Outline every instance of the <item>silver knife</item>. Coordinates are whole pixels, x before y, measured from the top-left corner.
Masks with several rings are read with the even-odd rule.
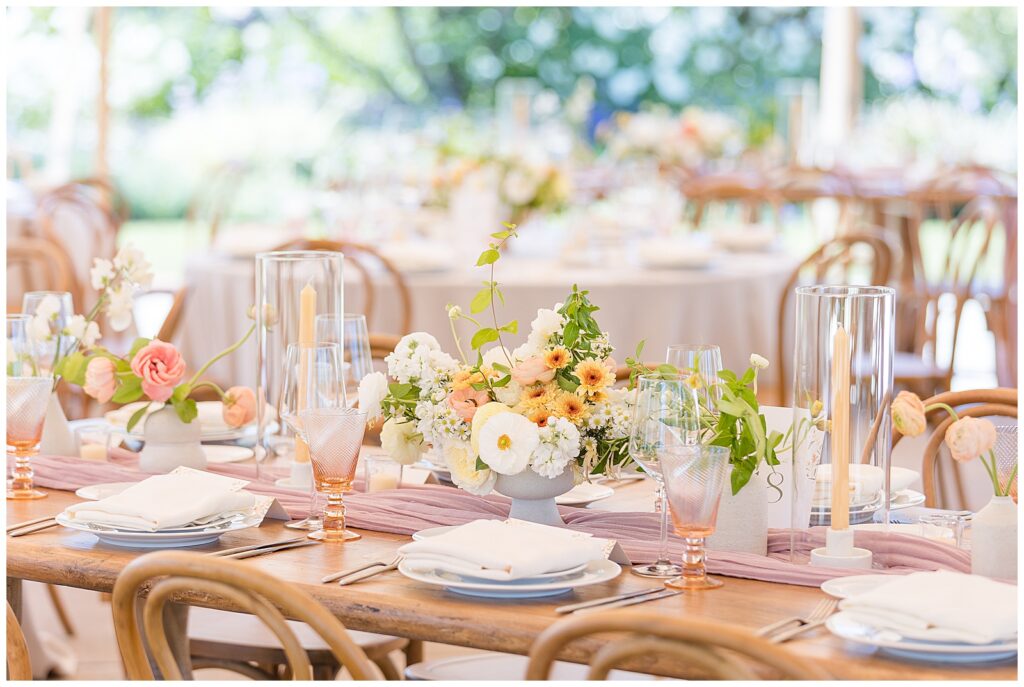
[[[248,545],[206,553],[205,555],[217,557],[221,557],[248,551],[302,542],[309,539],[305,536],[301,536],[285,540],[281,540],[276,542],[264,542],[256,544]]]
[[[666,590],[663,586],[659,586],[642,590],[625,593],[609,597],[605,597],[598,599],[566,605],[555,608],[555,612],[561,614],[570,613],[578,610],[595,606],[603,606],[610,603],[618,601],[655,593]]]
[[[633,597],[597,606],[593,606],[577,610],[573,613],[584,613],[593,612],[639,604],[671,597],[682,594],[684,590],[677,590],[667,589],[656,594]]]
[[[288,544],[272,547],[268,547],[221,556],[220,558],[238,560],[262,555],[279,551],[294,549],[317,545],[321,542],[307,540],[307,541]]]
[[[337,581],[340,586],[345,586],[377,575],[386,572],[397,569],[399,561],[396,560],[388,565],[366,569],[341,578]]]

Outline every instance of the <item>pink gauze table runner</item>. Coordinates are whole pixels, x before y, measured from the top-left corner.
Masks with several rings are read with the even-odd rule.
[[[353,493],[346,497],[348,524],[355,528],[405,535],[430,527],[462,524],[477,519],[504,519],[509,515],[510,499],[499,495],[476,496],[449,486],[423,485],[372,493]],[[809,538],[791,555],[789,530],[769,530],[767,556],[736,552],[709,551],[707,566],[712,574],[815,587],[834,577],[865,573],[861,570],[812,567],[805,564],[813,547],[824,546],[825,528],[811,528]],[[856,531],[856,545],[873,551],[889,567],[871,572],[885,574],[903,574],[916,571],[944,569],[961,572],[970,572],[970,554],[950,545],[908,535]],[[653,562],[658,552],[659,517],[656,513],[618,512],[560,507],[561,516],[569,528],[616,540],[634,563]],[[137,455],[120,450],[110,463],[86,461],[76,457],[38,456],[32,461],[38,486],[71,491],[92,484],[139,481],[149,476],[137,470]],[[208,466],[210,472],[251,480],[247,490],[277,498],[291,517],[308,516],[309,492],[275,486],[272,479],[285,475],[283,469],[261,468],[261,480],[256,480],[253,465],[223,464]],[[669,549],[672,560],[680,560],[683,548],[682,540],[670,534]],[[9,469],[13,459],[8,457]]]

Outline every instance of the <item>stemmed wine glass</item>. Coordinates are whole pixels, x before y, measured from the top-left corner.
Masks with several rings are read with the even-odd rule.
[[[52,317],[49,323],[52,336],[43,344],[44,348],[43,354],[51,365],[60,357],[68,355],[73,349],[77,341],[72,337],[62,333],[69,324],[74,313],[73,296],[68,292],[44,291],[30,291],[23,295],[22,307],[21,312],[26,315],[35,316],[43,302],[49,297],[55,298],[59,304],[59,309]]]
[[[668,347],[666,355],[666,363],[673,365],[683,376],[697,375],[702,384],[704,400],[711,401],[717,400],[718,389],[716,385],[718,381],[718,375],[723,369],[721,353],[719,346],[706,344],[673,344]]]
[[[342,358],[342,375],[346,397],[346,405],[354,408],[358,400],[358,387],[363,378],[373,371],[373,366],[367,325],[365,316],[361,314],[346,314],[342,317],[332,314],[317,315],[315,323],[317,342],[333,342],[339,345]]]
[[[341,372],[339,348],[338,343],[320,343],[309,345],[293,343],[287,347],[280,413],[281,418],[295,434],[295,453],[293,460],[298,463],[309,462],[309,448],[303,437],[302,411],[312,409],[345,407],[345,395]],[[317,493],[315,483],[311,486],[310,515],[304,519],[284,525],[292,529],[311,530],[320,530],[321,522],[317,507]]]
[[[6,422],[6,440],[8,448],[15,456],[15,464],[7,491],[7,498],[21,500],[46,498],[47,494],[34,488],[30,458],[38,453],[45,417],[53,382],[49,364],[45,364],[45,347],[31,338],[28,331],[29,315],[13,315],[7,317]]]
[[[691,389],[683,375],[650,374],[638,377],[629,445],[629,454],[657,484],[657,499],[660,515],[659,558],[652,564],[632,566],[635,574],[647,577],[671,578],[682,574],[682,568],[669,560],[667,548],[668,506],[659,458],[660,453],[666,450],[700,443],[701,413],[695,406]]]
[[[358,539],[360,535],[345,529],[345,507],[342,495],[351,491],[367,421],[367,414],[352,408],[342,407],[323,407],[303,410],[300,414],[303,435],[309,446],[316,489],[328,497],[321,528],[308,534],[309,538],[332,542],[341,542]]]
[[[659,451],[661,468],[675,532],[684,540],[682,575],[666,582],[665,586],[690,591],[714,589],[723,585],[721,581],[706,576],[704,539],[714,532],[719,504],[725,482],[730,454],[730,448],[707,445],[685,445],[665,448]]]

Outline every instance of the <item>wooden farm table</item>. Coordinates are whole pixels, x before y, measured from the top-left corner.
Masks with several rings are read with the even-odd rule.
[[[362,530],[363,539],[341,545],[321,545],[247,559],[244,563],[297,585],[322,603],[349,628],[480,649],[526,654],[537,635],[560,618],[552,609],[563,604],[649,587],[659,583],[632,575],[626,570],[615,580],[550,600],[486,600],[463,597],[406,578],[393,571],[347,587],[319,583],[321,576],[373,560],[390,559],[408,537]],[[110,593],[122,567],[145,552],[106,546],[88,534],[59,527],[7,540],[7,593],[17,610],[22,579]],[[809,612],[824,595],[819,589],[724,577],[725,587],[711,592],[686,594],[641,605],[636,608],[675,617],[707,618],[753,629],[795,614]],[[896,679],[940,680],[1016,679],[1016,664],[969,667],[913,663],[875,655],[818,629],[787,643],[784,647],[820,664],[837,678],[869,680]],[[7,523],[15,523],[58,512],[79,499],[71,492],[49,491],[49,498],[28,502],[7,501]],[[278,521],[260,527],[226,534],[219,543],[192,549],[206,551],[295,536]],[[652,496],[647,484],[631,484],[618,488],[616,496],[592,505],[609,511],[650,510]],[[572,644],[562,658],[583,663],[608,638]],[[700,678],[684,665],[646,664],[633,668],[683,678]],[[218,598],[188,598],[189,603],[238,611]]]

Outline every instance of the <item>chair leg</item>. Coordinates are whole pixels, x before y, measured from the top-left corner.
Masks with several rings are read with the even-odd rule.
[[[379,656],[371,657],[371,661],[375,663],[381,670],[386,680],[391,681],[402,680],[401,674],[388,654]]]
[[[75,636],[75,629],[65,608],[62,601],[59,597],[57,587],[49,584],[46,587],[51,600],[53,604],[59,620],[65,632],[70,636]]]
[[[407,667],[414,664],[423,662],[424,658],[424,651],[423,642],[420,640],[410,640],[403,650],[406,660],[406,665]]]

